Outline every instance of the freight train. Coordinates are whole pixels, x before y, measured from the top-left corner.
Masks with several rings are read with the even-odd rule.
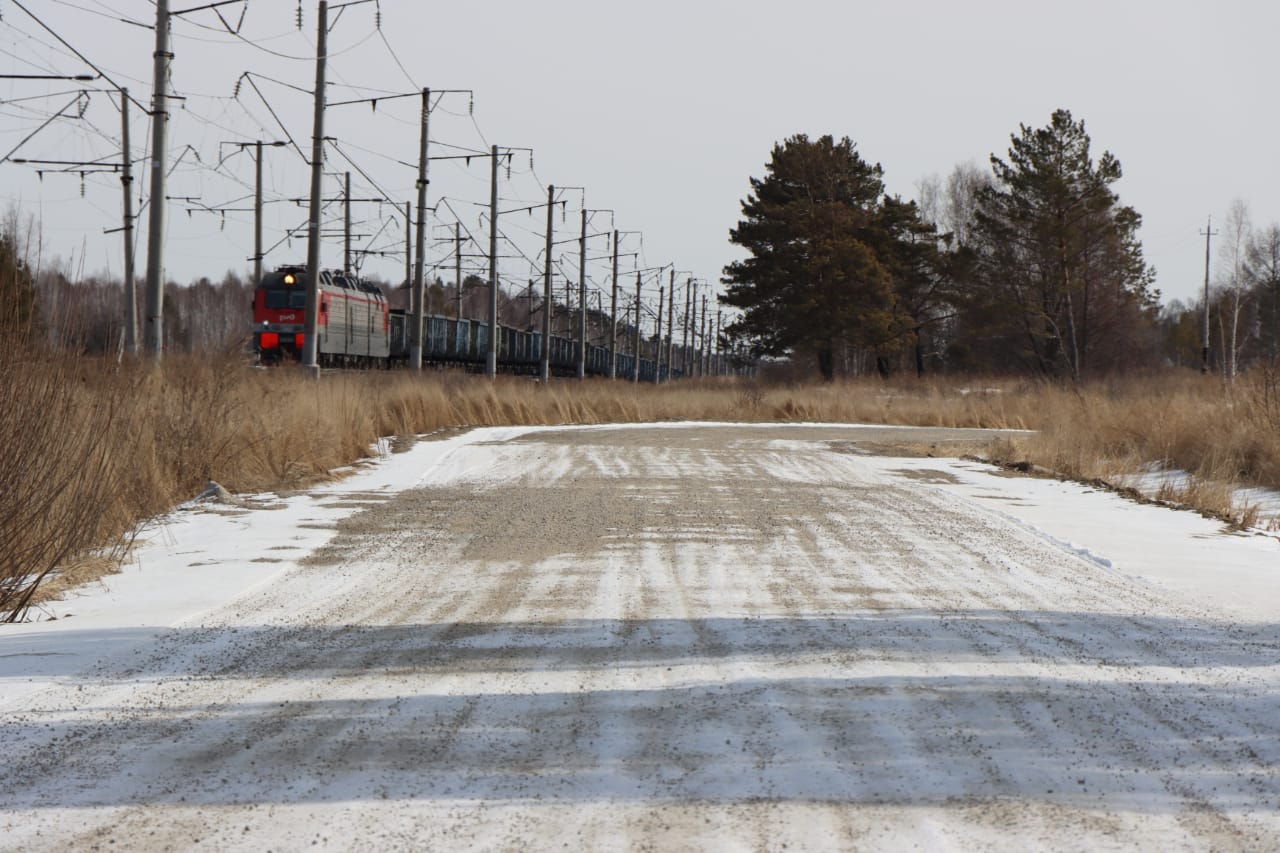
[[[318,362],[325,367],[390,367],[407,362],[409,354],[408,318],[403,310],[392,309],[380,288],[337,271],[321,271],[319,285],[319,313],[316,325]],[[265,276],[256,288],[253,301],[254,347],[261,364],[272,364],[300,360],[304,347],[307,276],[305,267],[285,266]],[[477,370],[485,366],[488,348],[489,329],[486,323],[430,314],[424,318],[423,363],[435,365],[457,365]],[[537,374],[541,359],[542,333],[498,326],[498,366],[506,372]],[[577,342],[571,339],[552,335],[550,342],[550,368],[555,375],[574,375],[577,365]],[[610,364],[609,348],[588,344],[586,359],[587,375],[608,376]],[[635,355],[618,353],[617,376],[631,378],[636,362]],[[653,359],[641,359],[639,363],[641,381],[652,381],[657,367]],[[668,378],[667,365],[662,364],[662,378]]]

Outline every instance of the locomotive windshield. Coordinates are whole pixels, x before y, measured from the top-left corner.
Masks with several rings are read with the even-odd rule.
[[[268,289],[265,293],[265,307],[269,309],[305,309],[306,303],[306,290],[301,288],[293,289]]]

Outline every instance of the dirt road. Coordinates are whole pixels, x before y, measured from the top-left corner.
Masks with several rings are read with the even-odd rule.
[[[1280,631],[1276,624],[1239,624],[1177,601],[1051,542],[985,504],[950,493],[944,472],[903,470],[865,450],[968,438],[965,434],[828,429],[691,427],[547,431],[461,447],[448,474],[424,472],[419,487],[393,494],[349,494],[360,506],[328,545],[276,579],[126,655],[116,655],[2,713],[7,763],[0,785],[0,847],[7,849],[615,849],[1034,848],[1259,849],[1280,847]]]

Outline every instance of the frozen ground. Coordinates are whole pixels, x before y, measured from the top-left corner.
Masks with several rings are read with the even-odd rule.
[[[0,717],[9,759],[0,787],[0,847],[7,849],[409,849],[952,848],[1262,849],[1280,847],[1280,548],[1272,537],[1232,535],[1194,514],[1138,505],[1075,485],[1003,475],[977,463],[887,455],[887,446],[963,440],[969,433],[858,427],[693,426],[475,431],[390,457],[335,485],[292,497],[263,496],[252,507],[189,506],[157,525],[129,570],[56,607],[57,621],[0,627]]]

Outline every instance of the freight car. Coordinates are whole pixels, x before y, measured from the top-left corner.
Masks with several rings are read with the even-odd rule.
[[[387,366],[408,360],[408,336],[409,320],[403,310],[389,308],[385,295],[375,286],[336,271],[322,271],[320,275],[317,355],[321,365],[350,367]],[[306,268],[287,265],[264,277],[255,292],[253,305],[254,345],[260,361],[265,364],[300,360],[305,340]],[[432,365],[455,365],[477,370],[485,366],[490,328],[485,323],[430,314],[423,319],[423,362]],[[498,326],[498,365],[506,372],[537,374],[541,361],[542,333]],[[550,368],[554,375],[575,375],[577,364],[577,342],[554,335],[550,342]],[[607,347],[588,345],[586,360],[587,375],[608,376],[611,353]],[[634,355],[618,353],[617,376],[630,379],[636,363]],[[653,381],[656,365],[652,359],[640,359],[640,381]]]

